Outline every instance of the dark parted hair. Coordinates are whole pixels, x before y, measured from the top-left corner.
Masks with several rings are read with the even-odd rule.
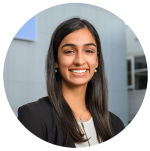
[[[56,115],[62,127],[63,132],[64,136],[64,145],[65,147],[68,142],[69,134],[73,138],[74,142],[84,142],[88,140],[83,138],[84,135],[77,122],[74,116],[73,112],[65,100],[62,93],[61,80],[61,76],[58,68],[57,72],[55,72],[55,62],[57,62],[57,60],[58,48],[62,40],[69,34],[76,30],[83,28],[87,28],[91,33],[95,39],[97,46],[97,53],[99,64],[96,72],[88,83],[86,93],[86,106],[88,110],[89,110],[91,114],[93,119],[96,132],[99,143],[102,142],[106,141],[114,136],[113,135],[111,128],[109,115],[108,108],[108,92],[107,81],[104,68],[104,62],[101,47],[100,39],[98,34],[95,28],[86,20],[76,17],[67,20],[63,22],[57,27],[52,35],[50,44],[46,60],[46,75],[47,91],[50,102],[56,113]]]

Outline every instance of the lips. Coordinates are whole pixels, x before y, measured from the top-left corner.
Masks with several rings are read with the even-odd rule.
[[[69,69],[69,71],[74,70],[90,70],[88,69]]]
[[[70,68],[69,71],[74,70],[86,70],[90,69],[86,67],[82,68],[84,67],[80,68]]]
[[[77,73],[79,72],[74,72],[70,71],[71,76],[76,77],[80,78],[79,77],[81,78],[85,76],[89,73],[89,70],[85,69],[87,71],[83,72],[79,73],[81,72]]]

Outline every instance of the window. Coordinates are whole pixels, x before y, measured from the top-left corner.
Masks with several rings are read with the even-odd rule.
[[[137,90],[146,89],[147,85],[147,65],[145,56],[143,55],[144,56],[139,56],[129,57],[127,60],[127,72],[128,76],[127,74],[128,80],[128,89],[131,90]]]
[[[132,85],[132,77],[131,68],[132,70],[131,64],[131,60],[129,60],[127,61],[128,73],[128,85]]]

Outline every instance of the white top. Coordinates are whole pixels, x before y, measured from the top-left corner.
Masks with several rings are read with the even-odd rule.
[[[87,138],[91,138],[89,140],[90,146],[94,145],[99,144],[98,140],[97,139],[96,133],[93,121],[93,120],[92,116],[91,119],[85,122],[83,122],[85,131],[87,135]],[[84,147],[88,147],[89,145],[87,140],[86,142],[80,143],[75,143],[75,145],[77,148]],[[82,127],[80,122],[78,122],[79,125],[83,131],[84,132],[83,128]],[[85,138],[86,138],[85,134],[84,137]]]

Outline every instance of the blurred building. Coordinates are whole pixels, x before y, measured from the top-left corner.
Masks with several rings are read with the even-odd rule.
[[[145,55],[141,45],[138,39],[134,33],[129,27],[130,26],[126,26],[126,39],[127,57],[127,67],[128,85],[128,99],[129,117],[129,123],[133,119],[141,106],[142,103],[145,95],[147,84],[147,65]]]
[[[20,38],[18,37],[13,39],[8,51],[5,62],[4,71],[4,83],[7,97],[11,107],[17,117],[17,109],[24,104],[35,101],[42,97],[47,95],[46,91],[45,72],[45,61],[46,55],[49,45],[51,36],[56,27],[62,22],[72,17],[76,17],[77,16],[83,19],[85,19],[92,23],[98,32],[101,40],[102,48],[105,64],[106,72],[108,80],[109,96],[109,110],[121,118],[125,126],[128,124],[128,104],[127,85],[127,81],[126,46],[126,27],[123,21],[119,18],[110,12],[96,6],[78,3],[70,3],[56,6],[45,10],[37,14],[37,36],[36,40],[32,40],[27,38]]]

